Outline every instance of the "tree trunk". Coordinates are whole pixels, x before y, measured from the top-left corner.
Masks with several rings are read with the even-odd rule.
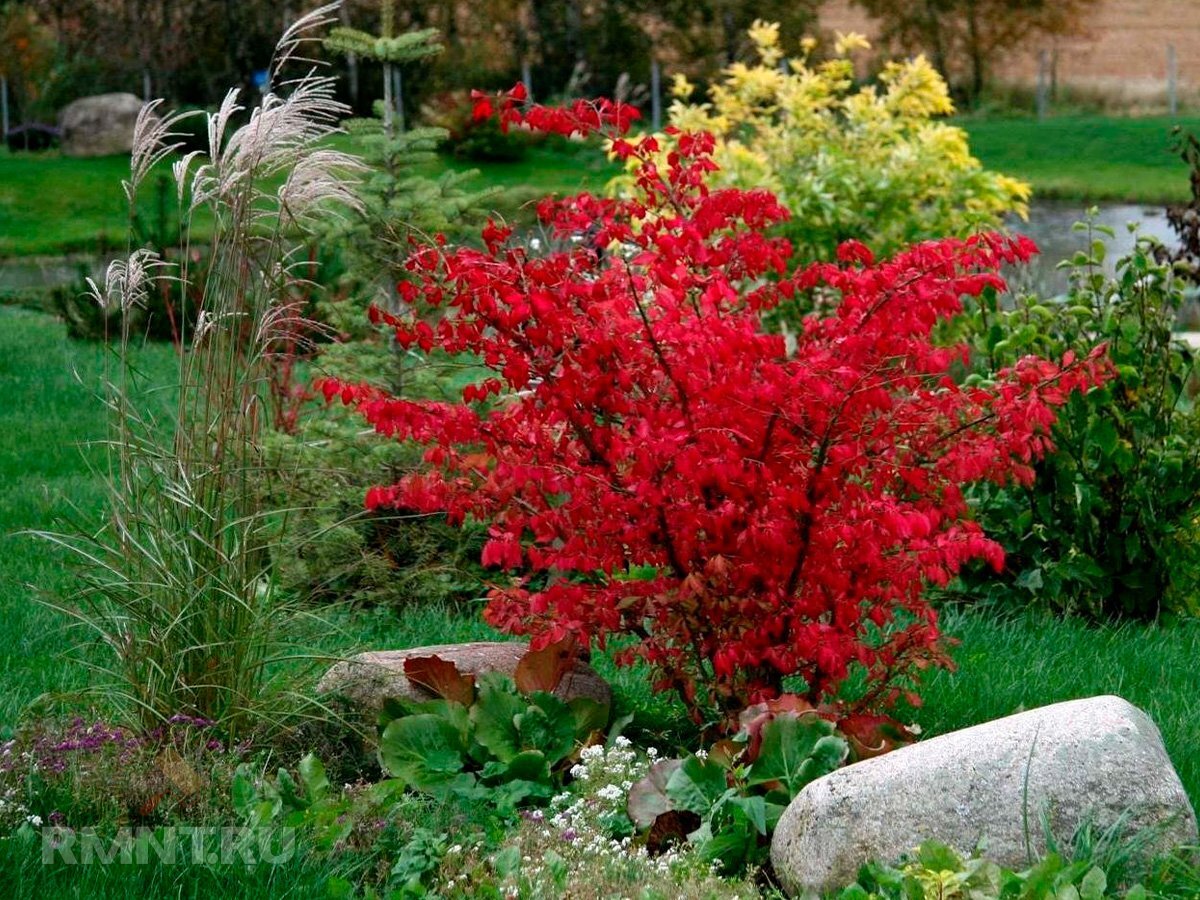
[[[972,106],[977,104],[982,93],[986,82],[986,61],[984,49],[981,45],[977,12],[977,0],[967,0],[967,50],[970,67],[970,78],[969,101]]]

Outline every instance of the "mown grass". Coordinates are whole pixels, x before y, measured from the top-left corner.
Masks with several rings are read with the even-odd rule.
[[[49,599],[67,594],[72,586],[62,556],[45,543],[18,532],[29,529],[49,529],[69,518],[95,519],[103,494],[91,466],[102,462],[98,447],[83,447],[86,442],[105,438],[105,412],[96,395],[106,368],[105,351],[100,345],[69,342],[63,327],[44,315],[0,307],[0,446],[0,625],[0,725],[11,726],[21,711],[42,694],[69,691],[85,684],[82,667],[74,663],[62,630],[63,617],[36,601],[39,593]],[[140,364],[165,372],[170,364],[170,348],[154,345],[140,354]]]
[[[970,612],[948,611],[943,616],[944,631],[962,641],[953,654],[959,669],[955,672],[937,672],[926,680],[921,692],[925,705],[913,715],[928,734],[938,734],[1051,703],[1101,694],[1117,694],[1147,712],[1159,727],[1167,749],[1194,806],[1200,805],[1200,707],[1196,663],[1200,656],[1200,621],[1187,621],[1161,625],[1124,624],[1103,629],[1033,611],[1014,615],[979,610]]]
[[[0,266],[5,257],[41,256],[77,252],[95,253],[124,248],[131,218],[120,182],[129,176],[129,158],[113,156],[90,159],[68,158],[58,153],[14,154],[0,148]],[[549,193],[569,193],[585,187],[597,191],[614,171],[596,149],[590,147],[554,149],[534,146],[520,162],[480,164],[445,156],[422,172],[434,176],[447,169],[458,171],[479,169],[478,187],[494,186],[506,190],[497,203],[504,212]],[[164,212],[168,225],[178,220],[174,185],[160,194],[158,179],[171,176],[165,163],[149,179],[138,200],[138,213],[146,228],[155,228]],[[210,224],[202,212],[192,224],[192,240],[203,241],[208,236]],[[344,149],[349,142],[344,139],[337,144]]]
[[[1154,204],[1187,200],[1190,196],[1187,166],[1170,150],[1170,135],[1175,124],[1200,134],[1200,117],[1173,118],[1165,117],[1123,118],[1093,115],[1053,117],[1041,122],[1033,118],[965,118],[956,122],[968,131],[972,151],[986,166],[1031,182],[1035,198],[1093,201],[1121,201]]]

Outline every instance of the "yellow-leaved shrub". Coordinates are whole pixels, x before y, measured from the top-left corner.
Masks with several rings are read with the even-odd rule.
[[[927,238],[964,235],[998,226],[1006,213],[1027,214],[1028,184],[985,168],[970,152],[965,130],[940,120],[954,111],[945,81],[923,56],[885,65],[876,85],[856,86],[851,52],[869,46],[860,35],[839,36],[835,57],[818,63],[809,60],[817,42],[805,38],[800,57],[784,60],[778,25],[759,21],[748,32],[759,56],[755,66],[737,62],[727,67],[705,103],[688,102],[694,90],[682,75],[675,78],[668,123],[683,131],[709,131],[717,137],[713,185],[771,189],[793,213],[786,230],[803,259],[833,259],[838,243],[850,239],[860,240],[878,254],[889,254],[902,246]],[[656,136],[666,156],[675,141],[669,133]],[[618,192],[628,186],[628,176],[619,176],[609,187]]]

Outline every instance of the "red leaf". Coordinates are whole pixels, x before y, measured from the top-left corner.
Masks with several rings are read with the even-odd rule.
[[[519,691],[527,694],[539,691],[551,693],[557,688],[565,675],[574,665],[579,652],[574,637],[569,635],[560,641],[549,644],[541,649],[527,651],[518,662],[514,675],[515,684]]]
[[[409,657],[404,660],[404,672],[408,680],[438,697],[469,706],[475,701],[475,678],[471,673],[461,673],[453,662],[432,655],[427,657]]]

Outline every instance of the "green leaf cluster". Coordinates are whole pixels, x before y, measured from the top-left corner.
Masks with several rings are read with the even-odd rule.
[[[665,760],[654,765],[649,775],[630,790],[629,817],[644,828],[661,829],[668,823],[681,830],[684,821],[700,823],[685,835],[688,842],[694,845],[705,861],[719,863],[725,874],[739,873],[765,861],[770,837],[788,804],[807,784],[841,767],[848,757],[849,747],[830,722],[814,714],[794,715],[777,715],[762,726],[761,744],[753,761],[748,760],[746,750],[724,745],[703,756],[693,754],[682,760]],[[695,818],[682,818],[681,812]]]
[[[1072,270],[1068,294],[1048,300],[1023,295],[1008,307],[992,292],[973,304],[958,325],[975,353],[968,383],[985,381],[1026,355],[1081,358],[1103,344],[1114,368],[1112,379],[1085,395],[1074,394],[1062,408],[1051,434],[1056,450],[1036,467],[1036,480],[1029,488],[981,486],[972,497],[985,530],[1005,547],[1008,563],[1004,573],[978,573],[966,577],[968,592],[1044,605],[1097,620],[1117,618],[1153,619],[1164,613],[1196,613],[1195,574],[1200,538],[1200,414],[1195,401],[1197,385],[1193,350],[1173,332],[1180,308],[1187,301],[1187,284],[1168,264],[1157,262],[1158,248],[1144,239],[1116,265],[1115,277],[1104,273],[1106,247],[1099,226],[1083,224],[1089,247],[1064,264]]]
[[[427,702],[389,701],[381,717],[379,758],[384,770],[410,788],[440,798],[487,801],[503,812],[511,812],[522,806],[547,802],[561,785],[566,772],[577,758],[577,751],[606,725],[609,707],[588,698],[561,699],[547,691],[520,692],[508,677],[495,672],[481,675],[471,703],[439,698]]]
[[[1188,891],[1194,889],[1194,873],[1184,884],[1180,877],[1189,867],[1174,857],[1161,859],[1148,873],[1148,879],[1130,884],[1117,884],[1100,861],[1086,858],[1073,859],[1052,851],[1022,871],[1007,870],[979,853],[965,858],[948,846],[935,841],[926,841],[918,847],[912,857],[894,865],[872,862],[863,866],[856,882],[833,895],[839,900],[923,900],[930,897],[970,900],[1099,900],[1116,897],[1144,900],[1152,896],[1190,896]]]

